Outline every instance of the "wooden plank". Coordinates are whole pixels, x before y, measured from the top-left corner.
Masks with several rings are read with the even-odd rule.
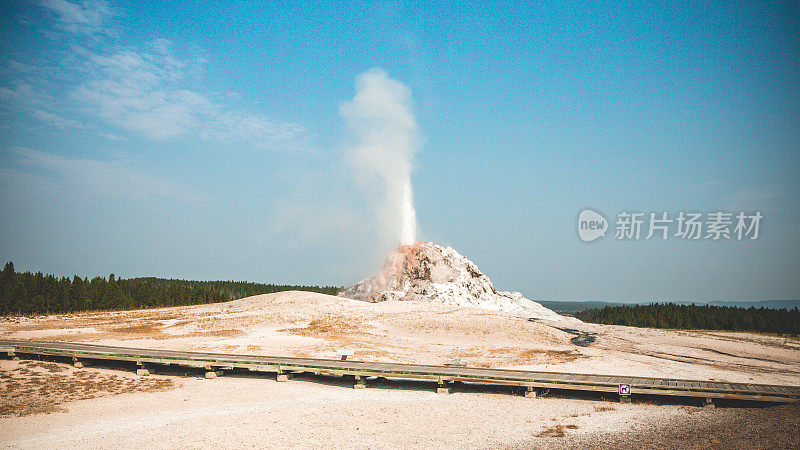
[[[596,375],[587,375],[587,381],[593,383],[603,383],[607,377],[600,376]]]
[[[791,391],[782,386],[771,386],[775,389],[779,392],[779,393],[787,395],[791,395]]]
[[[800,396],[800,387],[789,386],[785,386],[785,384],[783,387],[791,392],[792,395]]]
[[[770,388],[775,390],[775,392],[779,394],[788,395],[788,391],[787,393],[781,386],[773,385],[769,385]]]
[[[660,389],[647,389],[643,388],[636,392],[640,394],[666,395],[683,397],[720,398],[742,400],[752,400],[785,403],[797,402],[800,399],[791,397],[775,396],[748,394],[705,392],[676,390]]]

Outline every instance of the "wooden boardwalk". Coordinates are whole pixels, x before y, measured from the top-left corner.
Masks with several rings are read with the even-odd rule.
[[[631,376],[564,373],[446,366],[330,360],[326,359],[191,352],[104,346],[80,343],[4,340],[0,340],[0,353],[6,353],[10,356],[43,355],[66,357],[74,361],[93,360],[131,361],[142,367],[148,364],[167,364],[201,368],[215,374],[224,369],[237,368],[276,373],[285,380],[288,374],[299,372],[327,375],[348,375],[356,377],[358,387],[363,387],[365,377],[374,377],[433,380],[442,388],[455,381],[524,386],[530,391],[551,388],[569,390],[619,393],[620,385],[628,384],[633,395],[658,395],[705,398],[709,403],[714,399],[732,399],[771,402],[792,402],[800,400],[800,386],[791,386],[676,379],[635,377]]]

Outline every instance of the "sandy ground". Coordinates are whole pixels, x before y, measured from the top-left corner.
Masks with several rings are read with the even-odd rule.
[[[105,394],[70,403],[56,412],[0,417],[0,446],[20,448],[231,448],[624,448],[797,448],[800,444],[797,431],[799,412],[796,405],[764,408],[702,408],[690,405],[643,403],[623,404],[595,399],[544,397],[529,399],[510,393],[507,387],[439,395],[423,383],[401,382],[372,383],[367,390],[353,390],[347,381],[335,378],[315,379],[296,378],[284,384],[269,378],[235,374],[211,380],[194,377],[172,377],[152,376],[147,378],[176,380],[174,387],[144,392]],[[68,369],[80,381],[79,373],[96,373],[100,377],[118,376],[119,371],[93,367],[78,370]],[[14,373],[17,362],[3,361],[0,370]]]
[[[4,360],[0,365],[2,392],[27,401],[7,402],[0,415],[0,445],[29,448],[61,446],[98,447],[242,447],[411,447],[548,447],[625,446],[649,435],[689,436],[684,432],[715,422],[714,431],[743,429],[735,423],[784,423],[779,408],[730,408],[704,409],[686,404],[621,404],[598,399],[556,398],[527,399],[511,394],[509,387],[484,389],[445,396],[435,394],[429,385],[397,382],[372,383],[368,390],[353,390],[345,379],[298,379],[282,384],[261,376],[235,374],[212,380],[178,376],[147,378],[174,380],[174,384],[138,384],[124,371],[93,367],[77,370],[62,364],[65,370]],[[5,319],[0,324],[0,338],[61,340],[153,348],[335,358],[336,349],[354,349],[356,359],[440,364],[455,356],[474,366],[703,379],[800,385],[800,339],[742,333],[669,331],[572,323],[538,323],[482,310],[406,302],[367,303],[306,292],[285,292],[218,304],[150,310]],[[34,409],[19,418],[23,402],[30,409],[42,395],[54,399],[52,412]],[[48,386],[69,386],[71,377],[88,392],[83,395],[48,392]],[[585,348],[574,343],[575,334],[592,336],[596,340]],[[678,448],[704,442],[696,437],[676,441]],[[125,383],[126,389],[116,389],[110,380]],[[783,447],[799,445],[788,437]],[[57,384],[46,376],[63,376]],[[784,413],[797,416],[797,407]]]

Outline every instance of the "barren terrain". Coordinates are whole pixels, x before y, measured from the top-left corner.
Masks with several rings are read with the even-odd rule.
[[[425,383],[373,383],[368,390],[356,391],[339,379],[298,379],[285,384],[260,376],[232,375],[213,380],[198,379],[197,375],[136,377],[124,371],[93,367],[78,370],[61,363],[3,361],[0,367],[0,389],[4,397],[0,419],[0,445],[39,448],[71,445],[101,447],[169,447],[178,442],[187,447],[225,446],[376,447],[457,447],[586,445],[592,439],[612,444],[618,430],[661,433],[665,424],[718,422],[717,431],[752,412],[756,418],[781,409],[745,408],[705,410],[687,404],[613,403],[599,399],[557,398],[526,399],[511,394],[510,388],[492,388],[438,397]],[[800,385],[800,339],[742,333],[655,330],[568,322],[535,322],[478,309],[413,302],[368,303],[307,292],[284,292],[217,304],[146,310],[0,319],[0,338],[77,341],[134,347],[334,358],[338,349],[352,349],[358,360],[439,364],[457,356],[471,366],[700,379]],[[795,415],[795,407],[779,407]]]

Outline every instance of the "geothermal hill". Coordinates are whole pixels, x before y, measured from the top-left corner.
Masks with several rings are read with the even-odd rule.
[[[474,307],[503,312],[516,316],[552,320],[562,320],[566,318],[524,297],[519,292],[505,292],[496,290],[487,276],[480,272],[474,263],[449,247],[442,247],[431,242],[420,242],[416,244],[401,246],[390,253],[381,271],[370,279],[366,279],[342,291],[339,295],[348,298],[371,302],[395,300],[427,301],[449,305]]]

